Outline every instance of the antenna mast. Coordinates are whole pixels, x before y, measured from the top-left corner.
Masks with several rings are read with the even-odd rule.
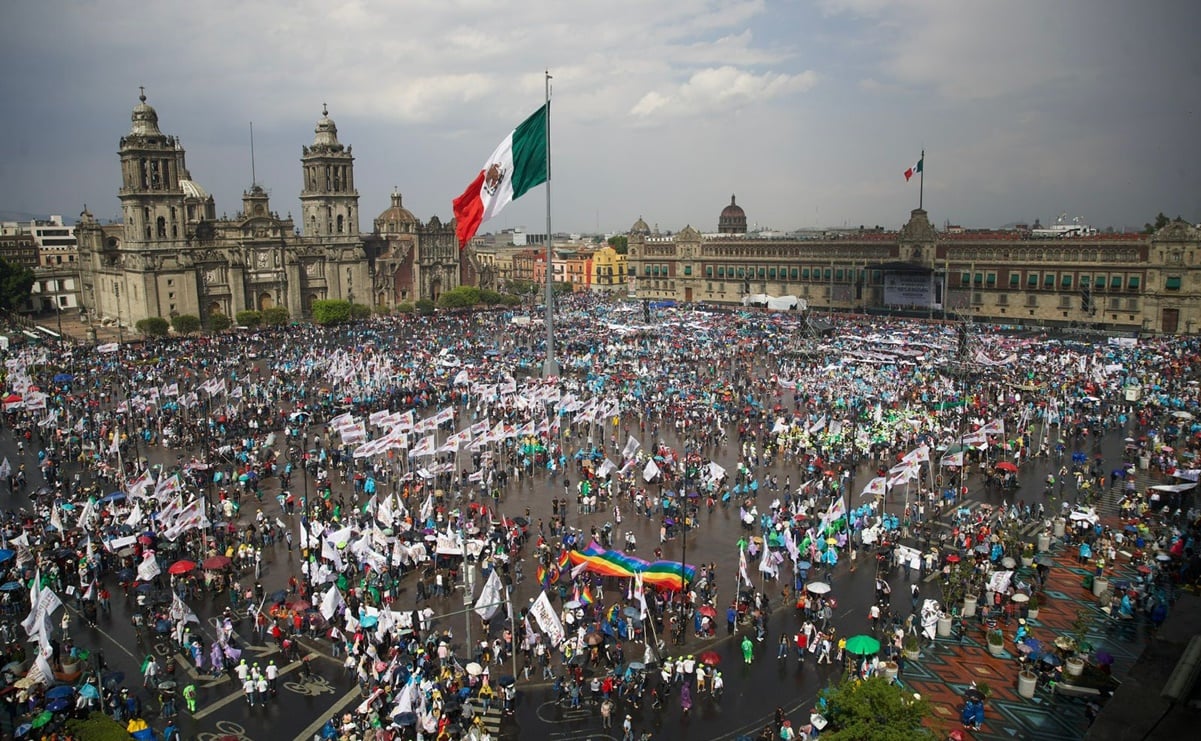
[[[255,167],[254,145],[253,126],[252,120],[249,125],[250,131],[250,148],[252,171],[252,189],[257,183]]]

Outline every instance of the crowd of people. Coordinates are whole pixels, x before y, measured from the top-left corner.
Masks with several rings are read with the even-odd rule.
[[[75,691],[70,707],[103,709],[123,720],[144,712],[123,703],[120,679],[77,642],[120,601],[134,618],[139,642],[171,641],[202,672],[236,678],[251,713],[274,697],[276,679],[240,658],[249,641],[272,642],[289,658],[330,653],[362,687],[363,703],[324,724],[328,738],[489,737],[488,715],[512,711],[520,682],[550,681],[565,704],[589,701],[630,739],[648,731],[639,711],[672,702],[687,714],[695,695],[721,696],[721,674],[685,653],[688,642],[718,637],[721,617],[751,662],[778,605],[796,606],[800,631],[779,637],[780,653],[839,661],[843,639],[832,617],[841,576],[868,562],[880,573],[870,622],[881,637],[928,628],[915,588],[908,612],[891,604],[892,582],[942,570],[940,603],[953,604],[970,591],[1004,619],[1014,596],[1032,587],[993,580],[1026,551],[1016,534],[1027,522],[1063,515],[1069,540],[1087,545],[1102,574],[1115,551],[1134,548],[1150,569],[1145,589],[1113,595],[1116,612],[1162,620],[1168,601],[1156,584],[1197,579],[1193,499],[1186,485],[1143,491],[1123,488],[1138,467],[1181,477],[1199,448],[1197,342],[1175,338],[1092,345],[985,327],[965,342],[953,326],[848,317],[830,337],[807,336],[793,315],[667,310],[645,323],[630,306],[581,295],[563,300],[557,325],[561,378],[539,379],[541,331],[500,312],[378,318],[343,327],[298,326],[129,343],[102,352],[82,344],[9,350],[4,366],[3,473],[11,495],[4,517],[4,628],[12,683],[27,682],[4,706],[14,726],[42,715],[37,693],[64,681],[63,664],[100,663],[94,692]],[[1060,475],[1042,494],[1014,491],[1006,504],[968,512],[959,505],[974,489],[1009,492],[1019,467],[1041,458]],[[1122,513],[1141,518],[1131,531],[1071,518],[1120,488]],[[462,631],[437,613],[457,590],[467,590],[481,622]],[[174,669],[163,666],[144,682],[165,721],[180,708],[158,689]],[[724,545],[693,545],[730,515],[742,526]],[[81,616],[73,629],[48,624],[56,599]],[[1106,435],[1127,437],[1122,462],[1098,458]],[[195,608],[222,616],[214,630],[195,619]],[[41,639],[36,658],[22,654],[26,638]]]

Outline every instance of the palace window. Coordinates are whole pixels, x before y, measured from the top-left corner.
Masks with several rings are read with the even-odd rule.
[[[1181,290],[1182,278],[1178,276],[1171,276],[1166,279],[1165,286],[1165,290]]]

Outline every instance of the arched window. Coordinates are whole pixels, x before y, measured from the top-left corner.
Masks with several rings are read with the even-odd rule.
[[[159,216],[156,221],[156,232],[158,237],[163,238],[167,237],[166,220],[163,216]]]
[[[344,232],[344,215],[338,214],[336,221],[336,232],[340,234]]]

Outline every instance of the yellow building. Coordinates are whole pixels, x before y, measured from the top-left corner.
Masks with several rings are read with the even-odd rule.
[[[610,292],[624,292],[626,287],[626,256],[617,252],[612,246],[605,245],[594,252],[592,256],[591,267],[592,276],[590,288],[595,291]]]

